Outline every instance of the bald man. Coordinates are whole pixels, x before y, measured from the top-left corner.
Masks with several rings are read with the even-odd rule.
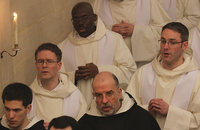
[[[155,119],[145,110],[137,105],[137,104],[132,96],[126,93],[119,87],[119,83],[117,77],[113,74],[109,72],[102,72],[98,74],[97,74],[93,82],[93,94],[94,98],[91,103],[88,107],[87,112],[79,121],[80,124],[82,129],[87,130],[85,129],[94,130],[111,129],[130,130],[134,129],[141,130],[158,130],[160,129]]]

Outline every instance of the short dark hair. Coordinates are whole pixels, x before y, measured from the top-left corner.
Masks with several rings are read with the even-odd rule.
[[[59,116],[61,117],[53,118],[50,122],[48,128],[48,130],[50,130],[50,129],[52,126],[57,129],[63,129],[69,126],[71,126],[72,130],[80,130],[80,127],[77,121],[73,118],[69,116]]]
[[[183,42],[188,41],[189,33],[189,32],[186,26],[179,22],[171,22],[169,23],[164,26],[163,25],[162,32],[167,28],[171,30],[175,31],[181,34],[181,38]]]
[[[55,53],[56,57],[57,57],[57,61],[60,62],[62,57],[62,53],[58,46],[54,44],[50,43],[44,43],[42,44],[36,49],[35,54],[35,59],[37,62],[37,55],[40,51],[44,50],[48,50],[54,53]]]
[[[4,88],[2,95],[2,99],[4,104],[5,104],[5,100],[10,101],[15,100],[22,101],[22,103],[25,108],[30,104],[32,103],[32,98],[33,98],[31,89],[26,85],[21,83],[12,83],[8,85]]]
[[[89,11],[91,15],[94,14],[93,8],[91,4],[87,2],[80,2],[76,4],[73,8],[71,12],[72,18],[74,13],[77,9],[80,9],[80,7],[84,7],[85,8]]]

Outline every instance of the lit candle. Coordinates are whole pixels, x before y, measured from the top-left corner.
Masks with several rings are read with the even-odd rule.
[[[17,14],[15,13],[13,13],[13,18],[14,16],[13,20],[14,32],[14,37],[15,43],[17,46],[18,42],[18,33],[17,20]]]

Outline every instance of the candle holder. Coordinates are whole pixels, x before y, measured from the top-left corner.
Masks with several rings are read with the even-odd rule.
[[[8,53],[11,57],[15,57],[17,54],[17,52],[21,50],[18,46],[18,44],[14,44],[14,48],[11,50],[15,51],[15,55],[14,53],[13,55],[6,51],[5,50],[1,52],[1,58],[3,58],[3,54],[4,52]]]

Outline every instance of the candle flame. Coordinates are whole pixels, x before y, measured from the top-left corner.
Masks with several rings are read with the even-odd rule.
[[[17,16],[17,13],[13,13],[14,18],[18,17]]]

